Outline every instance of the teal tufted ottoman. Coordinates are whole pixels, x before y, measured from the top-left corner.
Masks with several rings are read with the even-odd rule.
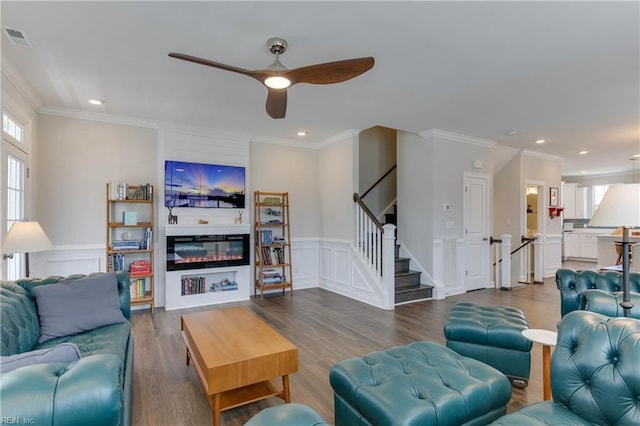
[[[530,373],[530,353],[532,346],[532,342],[526,339],[521,332],[529,327],[523,312],[515,308],[506,306],[484,306],[468,302],[461,302],[454,305],[451,310],[447,321],[444,327],[444,333],[447,340],[446,346],[454,350],[461,355],[479,360],[499,370],[509,377],[515,387],[523,388],[527,386]]]
[[[432,342],[422,341],[380,352],[374,352],[359,358],[346,359],[333,365],[330,372],[330,382],[334,391],[335,421],[336,426],[349,425],[431,425],[484,425],[504,415],[511,396],[511,387],[509,381],[502,373],[474,359],[463,357],[448,348]]]

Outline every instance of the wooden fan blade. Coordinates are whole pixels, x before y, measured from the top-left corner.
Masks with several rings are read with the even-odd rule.
[[[266,110],[269,116],[275,119],[284,118],[286,113],[287,101],[287,89],[272,89],[268,88],[268,95],[266,105]]]
[[[168,56],[179,59],[199,64],[216,68],[233,72],[249,76],[258,80],[262,82],[262,73],[257,72],[250,70],[245,69],[216,62],[210,60],[189,55],[185,54],[172,52],[168,54]]]
[[[282,75],[290,80],[294,84],[299,83],[322,84],[331,84],[346,81],[362,74],[372,68],[374,64],[374,57],[365,57],[326,63],[293,69],[283,73]]]

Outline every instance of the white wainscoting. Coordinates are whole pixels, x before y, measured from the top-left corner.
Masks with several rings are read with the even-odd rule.
[[[319,263],[320,267],[319,275],[320,287],[327,290],[380,308],[384,308],[384,299],[380,279],[373,275],[371,271],[365,267],[357,252],[353,249],[350,241],[338,240],[321,240],[319,249],[320,257]]]
[[[544,277],[546,278],[555,276],[556,270],[562,267],[562,234],[549,234],[544,237],[544,244],[543,248],[544,258]]]
[[[464,239],[454,238],[434,239],[433,244],[433,298],[439,300],[452,295],[460,294],[465,292],[464,281],[464,262],[462,262],[464,250]]]
[[[95,272],[104,272],[106,263],[105,247],[101,245],[93,245],[89,246],[71,246],[55,247],[55,249],[50,251],[34,253],[30,254],[30,276],[35,277],[58,276],[65,276],[73,274],[87,274]]]

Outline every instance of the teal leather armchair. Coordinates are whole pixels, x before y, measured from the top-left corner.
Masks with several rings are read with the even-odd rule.
[[[2,400],[0,407],[0,416],[5,422],[18,421],[41,425],[130,425],[132,421],[133,367],[133,339],[131,333],[130,316],[129,273],[123,271],[116,273],[120,309],[126,321],[67,336],[58,337],[38,344],[40,329],[36,300],[32,292],[35,287],[43,285],[54,285],[66,279],[80,279],[85,275],[76,275],[65,277],[31,278],[0,282],[0,354],[4,357],[41,352],[65,344],[77,347],[81,358],[65,362],[46,362],[23,366],[0,374],[0,393]]]
[[[572,311],[585,309],[585,301],[583,296],[585,291],[596,289],[609,293],[622,292],[622,274],[614,271],[600,272],[588,270],[581,271],[577,271],[570,269],[562,268],[557,270],[555,275],[557,288],[560,292],[561,302],[561,317]],[[630,290],[632,294],[632,299],[638,297],[633,295],[633,293],[640,294],[640,273],[630,273]],[[632,310],[632,316],[637,317],[640,306],[637,304]],[[603,307],[603,300],[599,298],[597,306]],[[599,313],[607,314],[612,313],[610,309]]]
[[[587,311],[575,311],[567,314],[558,325],[558,338],[551,362],[551,383],[553,400],[533,404],[497,420],[492,425],[636,425],[640,424],[640,413],[638,396],[640,387],[640,320],[622,317],[613,318]]]

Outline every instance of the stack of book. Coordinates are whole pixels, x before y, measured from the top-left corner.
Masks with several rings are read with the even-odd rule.
[[[262,230],[260,231],[261,235],[261,237],[262,244],[272,244],[273,240],[272,234],[272,230]]]
[[[283,247],[263,247],[261,257],[262,255],[262,265],[281,265],[286,263],[284,250]]]
[[[130,291],[131,299],[140,298],[145,297],[146,293],[146,280],[143,278],[139,278],[141,279],[132,280],[131,283]]]
[[[145,228],[143,233],[142,240],[141,240],[139,245],[142,250],[149,250],[152,248],[153,242],[153,238],[152,234],[153,232],[151,228]]]
[[[124,270],[124,254],[118,253],[114,254],[109,254],[108,265],[109,271],[117,271]]]
[[[140,248],[140,242],[136,240],[113,240],[112,243],[113,251],[139,250]]]
[[[131,263],[129,271],[132,278],[137,277],[143,277],[148,276],[152,274],[151,265],[150,260],[136,260]]]
[[[278,270],[274,269],[264,269],[262,272],[262,283],[266,285],[271,284],[278,284],[284,282],[285,278]]]
[[[202,276],[185,276],[181,278],[181,284],[182,286],[181,293],[183,296],[188,295],[205,293],[206,289],[206,277]]]
[[[228,280],[229,279],[224,279],[219,282],[215,283],[212,284],[210,290],[214,292],[225,291],[229,291],[238,290],[238,285],[236,282]]]

